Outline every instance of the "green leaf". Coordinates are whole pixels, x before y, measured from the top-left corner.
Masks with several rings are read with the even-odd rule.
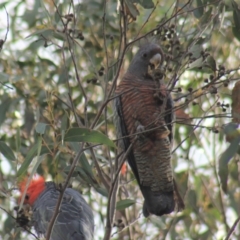
[[[67,142],[88,142],[100,144],[104,144],[111,147],[116,147],[116,145],[105,135],[98,131],[94,130],[90,130],[86,128],[72,128],[67,131],[64,140]]]
[[[36,132],[42,135],[45,133],[46,128],[47,124],[43,123],[37,123],[36,128]]]
[[[197,195],[195,190],[191,189],[190,189],[187,194],[187,200],[189,207],[191,207],[193,210],[194,211],[198,212],[197,201]]]
[[[231,122],[227,124],[226,124],[223,129],[223,131],[225,135],[229,135],[235,132],[238,127],[238,124]]]
[[[66,35],[64,33],[58,32],[54,32],[53,37],[62,41],[65,41],[66,39]]]
[[[233,18],[235,26],[239,31],[240,29],[240,8],[236,2],[234,1],[232,1],[233,11]]]
[[[25,111],[24,122],[25,120],[24,129],[26,131],[27,135],[30,135],[33,127],[34,127],[35,123],[35,120],[33,110],[31,107],[27,106]]]
[[[92,168],[87,159],[84,153],[83,153],[80,158],[80,163],[85,172],[91,176],[93,178],[94,176],[92,170]]]
[[[63,4],[59,4],[57,8],[57,12],[56,10],[54,15],[55,23],[58,23],[61,19],[63,11]]]
[[[35,41],[31,43],[28,47],[28,51],[29,50],[33,52],[36,52],[40,47],[44,46],[45,42],[43,39],[39,39],[38,41]]]
[[[52,36],[54,32],[54,30],[52,29],[40,29],[42,30],[38,30],[34,32],[26,37],[27,38],[37,35],[41,35],[46,38],[48,38]]]
[[[197,67],[202,67],[203,63],[203,59],[201,58],[196,59],[194,62],[193,62],[189,64],[189,68],[187,69],[199,68]]]
[[[12,99],[10,98],[6,98],[5,101],[4,99],[0,105],[0,127],[4,121],[5,123],[5,120],[6,114],[12,101]]]
[[[86,173],[81,167],[77,166],[74,172],[75,174],[76,172],[78,177],[79,177],[86,182],[91,185],[92,185],[94,184],[91,177],[90,178],[88,174],[86,174]],[[70,171],[70,168],[69,169]]]
[[[197,8],[193,11],[195,17],[199,19],[200,18],[201,18],[204,12],[203,4],[202,0],[196,0],[197,4]]]
[[[69,125],[69,114],[66,112],[65,112],[61,120],[61,130],[67,130],[67,129]]]
[[[175,179],[178,184],[178,185],[180,192],[187,192],[188,188],[189,174],[187,171],[180,171],[182,172],[178,172],[176,173],[176,177]]]
[[[212,56],[208,56],[206,60],[206,65],[209,67],[214,71],[216,71],[216,61],[215,60]]]
[[[117,210],[122,210],[129,207],[130,206],[134,204],[135,204],[135,200],[129,199],[123,199],[125,200],[121,200],[117,202],[116,207]]]
[[[137,3],[141,5],[143,8],[147,9],[154,8],[154,2],[153,4],[152,0],[133,0],[133,3]]]
[[[208,11],[204,13],[205,14],[201,17],[200,21],[200,25],[204,25],[210,22],[208,21],[211,21],[212,13],[213,8],[211,6]]]
[[[106,197],[108,197],[108,192],[106,188],[100,187],[94,187],[97,192]]]
[[[69,69],[65,67],[64,67],[59,75],[59,79],[58,82],[59,84],[66,83],[68,81],[69,75]]]
[[[1,141],[0,142],[0,151],[5,157],[6,158],[9,160],[15,160],[15,157],[13,151],[11,149],[5,142]]]
[[[33,27],[35,22],[36,22],[36,16],[37,12],[34,10],[32,10],[26,9],[23,15],[22,16],[22,20],[28,23],[28,26]]]
[[[91,185],[92,186],[96,183],[92,180],[91,176],[88,175],[84,169],[78,166],[74,169],[74,176],[78,178],[79,178],[80,182],[84,182],[83,181]],[[68,174],[71,168],[71,166],[67,166],[64,170],[65,173]]]
[[[10,81],[9,80],[9,75],[5,73],[0,73],[0,82],[3,83]]]
[[[40,136],[38,139],[38,142],[34,145],[32,147],[28,152],[24,162],[23,163],[17,172],[17,177],[19,177],[25,174],[28,168],[28,167],[32,161],[34,157],[36,157],[39,150],[39,146],[41,142],[42,138]],[[39,155],[43,155],[44,154],[49,153],[49,149],[48,148],[44,146],[45,147],[41,147]]]
[[[228,171],[228,164],[229,162],[232,158],[237,152],[239,148],[240,138],[240,137],[238,137],[233,140],[228,147],[221,155],[220,159],[219,160],[219,175],[222,188],[225,193],[227,193],[227,189]]]
[[[235,27],[232,27],[232,31],[235,37],[240,41],[240,30]]]
[[[77,154],[79,150],[79,143],[77,142],[69,142],[70,145],[73,151],[74,150]],[[65,136],[65,133],[64,134]]]
[[[135,21],[138,15],[139,15],[139,11],[138,10],[131,0],[125,0],[125,2],[132,18],[133,18]]]
[[[83,182],[85,182],[91,185],[92,186],[94,186],[97,182],[92,176],[85,171],[82,167],[76,166],[76,168],[75,168],[73,176],[81,179],[79,180]],[[68,174],[69,174],[71,167],[72,166],[67,166],[64,170],[65,173]]]
[[[238,5],[235,1],[232,1],[233,12],[233,16],[234,26],[232,27],[232,31],[235,37],[240,41],[240,9]]]
[[[202,46],[200,44],[202,43],[198,42],[200,43],[198,44],[193,45],[189,50],[190,53],[192,53],[192,57],[196,58],[200,58],[202,49]],[[205,39],[199,39],[199,41],[202,41]]]

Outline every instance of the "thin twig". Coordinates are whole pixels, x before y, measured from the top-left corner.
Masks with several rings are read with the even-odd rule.
[[[78,117],[76,113],[75,108],[73,103],[72,98],[69,92],[68,95],[71,105],[71,108],[74,114],[75,119],[79,127],[83,127],[84,126],[80,119]]]
[[[123,29],[123,44],[124,48],[126,47],[127,43],[127,18],[126,9],[124,5],[124,0],[121,0],[121,7],[122,13]]]
[[[106,12],[107,4],[107,0],[104,0],[103,14],[102,21],[102,28],[104,44],[104,48],[106,60],[106,65],[105,80],[105,84],[104,89],[105,97],[107,92],[108,79],[109,63],[109,58],[107,48],[106,30]]]
[[[97,172],[99,176],[100,179],[107,190],[109,189],[109,184],[103,175],[102,171],[99,165],[94,152],[93,150],[93,146],[90,147],[90,152],[92,157],[97,170]]]
[[[237,225],[240,221],[240,215],[235,221],[233,225],[230,229],[225,239],[226,240],[230,239],[230,238],[232,234],[235,230],[237,226]]]

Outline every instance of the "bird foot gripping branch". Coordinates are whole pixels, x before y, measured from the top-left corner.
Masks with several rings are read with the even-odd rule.
[[[31,228],[32,211],[32,207],[28,204],[24,204],[20,210],[19,207],[19,206],[14,207],[14,209],[17,213],[16,221],[19,227],[21,227],[26,230]]]
[[[46,182],[42,176],[31,180],[26,192],[26,195],[24,199],[22,209],[16,208],[17,212],[17,222],[19,226],[28,229],[33,226],[39,237],[40,236],[46,236],[50,222],[56,210],[57,203],[61,193],[63,194],[61,203],[56,220],[52,229],[51,240],[93,240],[94,226],[93,214],[91,209],[79,192],[68,187],[63,193],[61,188],[57,187],[54,182]],[[20,202],[26,187],[27,179],[24,179],[19,185],[21,195],[18,201]]]

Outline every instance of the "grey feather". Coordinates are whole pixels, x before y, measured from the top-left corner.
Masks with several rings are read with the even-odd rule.
[[[93,214],[91,209],[79,192],[71,188],[67,188],[64,193],[59,215],[56,220],[53,228],[51,236],[51,240],[89,240],[93,239],[94,225]],[[35,202],[33,206],[33,215],[32,219],[34,227],[38,235],[42,235],[45,236],[50,222],[54,212],[59,196],[60,192],[51,181],[46,184],[46,188],[41,194]]]

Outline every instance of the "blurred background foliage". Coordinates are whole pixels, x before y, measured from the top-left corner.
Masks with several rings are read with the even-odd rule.
[[[140,43],[155,40],[161,45],[165,53],[164,69],[166,82],[172,89],[172,94],[175,101],[176,123],[172,164],[177,181],[186,206],[184,212],[167,215],[160,218],[153,216],[145,220],[141,212],[143,200],[130,168],[121,172],[117,197],[116,216],[112,223],[111,239],[240,239],[240,192],[239,131],[238,127],[240,110],[240,86],[235,83],[239,80],[240,70],[240,2],[231,0],[171,0],[167,1],[135,0],[103,1],[99,0],[63,1],[43,0],[39,1],[25,0],[0,2],[1,15],[0,26],[1,47],[0,72],[0,204],[0,236],[4,239],[36,239],[33,235],[17,227],[15,220],[16,214],[13,209],[16,204],[17,190],[17,182],[23,175],[37,173],[57,182],[63,182],[69,173],[76,154],[84,147],[83,153],[77,163],[69,183],[82,192],[94,211],[96,228],[95,239],[109,239],[105,231],[108,197],[116,171],[115,167],[117,152],[115,145],[111,140],[115,140],[115,130],[112,122],[113,112],[111,100],[117,80],[121,79]]]

